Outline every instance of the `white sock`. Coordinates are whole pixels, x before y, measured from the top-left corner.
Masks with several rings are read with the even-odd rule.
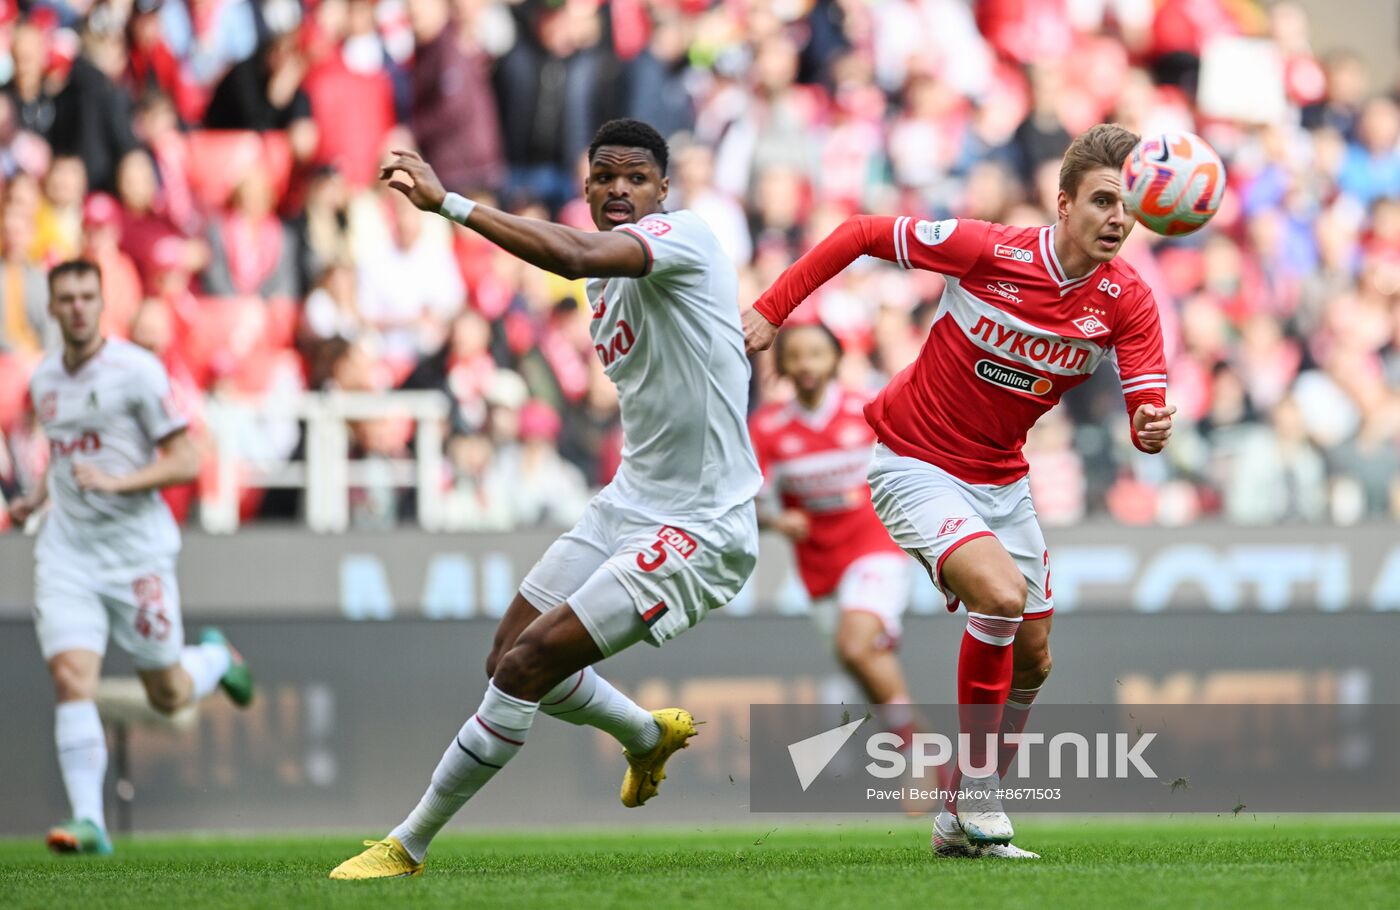
[[[604,731],[619,741],[627,751],[635,755],[647,753],[659,743],[661,732],[653,716],[615,688],[592,668],[588,667],[568,678],[544,696],[539,705],[542,712],[576,725],[589,725]]]
[[[532,724],[539,704],[518,699],[504,693],[490,683],[480,707],[461,729],[453,744],[449,745],[432,776],[431,783],[419,803],[406,819],[390,832],[390,836],[398,838],[415,861],[421,862],[432,839],[460,808],[520,750]]]
[[[94,700],[59,702],[55,714],[55,739],[61,773],[70,803],[73,818],[90,820],[105,831],[103,788],[108,756],[104,730]]]
[[[181,651],[179,663],[191,677],[193,684],[193,692],[192,699],[197,701],[212,693],[217,686],[221,677],[226,673],[231,666],[232,658],[228,648],[224,645],[211,643],[185,646]]]

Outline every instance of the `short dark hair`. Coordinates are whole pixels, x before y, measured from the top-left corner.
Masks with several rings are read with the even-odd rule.
[[[774,365],[779,375],[786,375],[782,366],[788,341],[791,336],[807,329],[815,330],[822,334],[834,349],[838,362],[843,355],[844,351],[843,346],[836,335],[825,323],[819,322],[796,324],[788,327],[779,332],[774,344]]]
[[[669,153],[666,141],[656,129],[644,122],[630,118],[622,118],[607,121],[596,132],[588,150],[588,159],[590,164],[601,146],[616,146],[647,149],[656,161],[663,178],[667,171]]]
[[[92,274],[96,276],[100,285],[102,280],[101,271],[97,264],[89,260],[78,258],[64,261],[52,267],[48,274],[48,286],[51,294],[56,280],[67,275],[73,275]]]
[[[1117,124],[1099,124],[1077,137],[1071,144],[1064,156],[1059,177],[1059,188],[1067,193],[1071,198],[1075,197],[1083,177],[1091,170],[1103,167],[1120,169],[1140,139],[1138,135]]]

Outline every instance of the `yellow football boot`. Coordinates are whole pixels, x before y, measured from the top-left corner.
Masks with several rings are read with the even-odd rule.
[[[661,738],[656,747],[639,757],[623,750],[629,766],[621,787],[620,795],[623,805],[630,808],[641,806],[658,792],[659,783],[666,778],[664,767],[668,759],[677,751],[688,746],[688,739],[697,734],[693,717],[689,712],[679,708],[668,708],[651,712],[661,731]]]
[[[331,871],[329,878],[340,880],[361,880],[418,876],[423,871],[424,863],[414,861],[397,838],[388,837],[379,841],[367,840],[363,842],[367,848],[360,854],[345,861]]]

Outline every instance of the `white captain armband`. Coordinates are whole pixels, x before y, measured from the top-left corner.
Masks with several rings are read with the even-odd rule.
[[[454,192],[448,192],[445,197],[439,209],[439,214],[457,223],[465,226],[468,218],[477,205],[477,203]]]

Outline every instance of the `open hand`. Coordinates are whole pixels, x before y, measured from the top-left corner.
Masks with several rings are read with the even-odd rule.
[[[387,182],[388,186],[402,193],[420,210],[438,213],[446,196],[446,191],[431,166],[416,152],[405,150],[394,150],[392,160],[380,169],[379,179]],[[394,176],[400,172],[408,178]]]
[[[1178,409],[1174,406],[1159,407],[1145,403],[1137,409],[1133,416],[1133,424],[1139,444],[1144,451],[1155,454],[1163,450],[1172,433],[1172,416]]]

